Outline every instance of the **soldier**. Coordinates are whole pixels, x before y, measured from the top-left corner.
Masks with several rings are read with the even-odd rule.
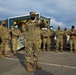
[[[2,40],[0,53],[0,57],[4,57],[3,56],[2,54],[4,50],[4,55],[7,57],[11,56],[8,54],[9,48],[9,40],[11,39],[10,36],[9,30],[6,28],[6,22],[4,21],[2,21],[2,23],[0,27],[1,40]]]
[[[47,30],[48,26],[48,22],[44,19],[40,17],[40,22],[42,22],[40,26],[40,35],[41,33],[40,37],[41,36],[40,40],[40,44],[39,49],[40,49],[44,51],[46,50],[43,50],[43,43],[42,31],[45,32],[48,32],[46,31],[45,30]],[[44,31],[42,30],[44,29]],[[45,25],[45,23],[46,23],[46,24]]]
[[[39,67],[37,62],[38,62],[39,46],[40,42],[39,43],[40,39],[40,25],[44,22],[45,26],[46,24],[43,20],[43,22],[40,22],[35,19],[36,15],[35,12],[30,12],[30,19],[26,24],[27,31],[26,36],[26,69],[28,72],[32,72],[33,71],[31,67],[30,66],[30,59],[33,51],[33,55],[34,67],[36,69],[41,69],[41,67]]]
[[[68,39],[67,41],[68,37],[68,31],[66,27],[65,26],[63,37],[63,46],[64,50],[65,50],[67,43],[68,45]]]
[[[54,50],[54,43],[55,31],[53,30],[53,26],[50,26],[50,44]]]
[[[71,53],[73,49],[73,44],[74,46],[74,51],[76,54],[76,31],[75,26],[72,26],[70,31],[68,33],[70,36],[70,53]]]
[[[50,50],[50,31],[46,28],[42,28],[41,34],[43,43],[43,51],[51,51]],[[47,50],[45,49],[47,48]],[[47,46],[47,47],[46,47],[46,46]]]
[[[18,41],[19,36],[21,36],[21,32],[18,27],[19,26],[15,24],[15,25],[12,29],[11,31],[12,35],[12,50],[15,56],[17,54],[17,50],[16,52],[17,49]]]
[[[59,47],[60,44],[61,53],[63,50],[63,31],[62,31],[60,26],[58,26],[58,31],[57,29],[55,33],[56,35],[56,53],[58,51]]]

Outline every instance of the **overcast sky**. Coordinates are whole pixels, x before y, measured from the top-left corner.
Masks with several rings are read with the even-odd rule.
[[[49,18],[53,18],[51,20],[51,25],[53,25],[55,29],[56,28],[57,28],[58,25],[61,25],[63,29],[65,27],[69,28],[73,25],[75,25],[76,27],[76,0],[0,0],[0,20],[7,19],[9,17],[23,15],[27,14],[31,11],[33,11],[41,13],[41,15]]]

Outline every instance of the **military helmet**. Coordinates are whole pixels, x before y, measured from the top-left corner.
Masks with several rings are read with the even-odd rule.
[[[30,12],[30,16],[34,17],[33,16],[35,17],[36,13],[37,12]]]
[[[16,25],[16,22],[14,22],[14,25]]]

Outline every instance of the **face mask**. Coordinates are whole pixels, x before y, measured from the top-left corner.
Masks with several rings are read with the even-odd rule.
[[[60,28],[57,29],[60,30]]]
[[[3,24],[3,26],[6,26],[6,24]]]
[[[54,28],[49,28],[52,29]]]
[[[14,27],[18,29],[18,26],[17,25]]]
[[[34,18],[36,17],[31,17],[32,20],[36,19]]]

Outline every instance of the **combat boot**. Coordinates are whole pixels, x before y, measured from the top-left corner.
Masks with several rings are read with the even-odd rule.
[[[14,55],[16,55],[18,53],[15,51],[13,51]]]
[[[76,53],[76,50],[74,50],[74,53]]]
[[[37,61],[34,61],[34,68],[37,69],[41,70],[42,68],[38,65]]]
[[[47,49],[48,52],[50,52],[50,49]]]
[[[5,57],[10,57],[10,55],[9,54],[5,54]]]
[[[1,53],[0,56],[0,58],[3,58],[4,57]]]
[[[61,52],[63,52],[63,49],[61,49]]]
[[[32,68],[30,67],[30,63],[28,62],[26,62],[26,70],[29,72],[33,72]]]
[[[70,50],[70,53],[72,53],[72,50]]]
[[[0,51],[0,58],[1,58],[5,57],[2,55],[2,51]]]
[[[56,49],[56,52],[58,52],[58,49]]]
[[[45,52],[45,49],[43,49],[43,52]]]

